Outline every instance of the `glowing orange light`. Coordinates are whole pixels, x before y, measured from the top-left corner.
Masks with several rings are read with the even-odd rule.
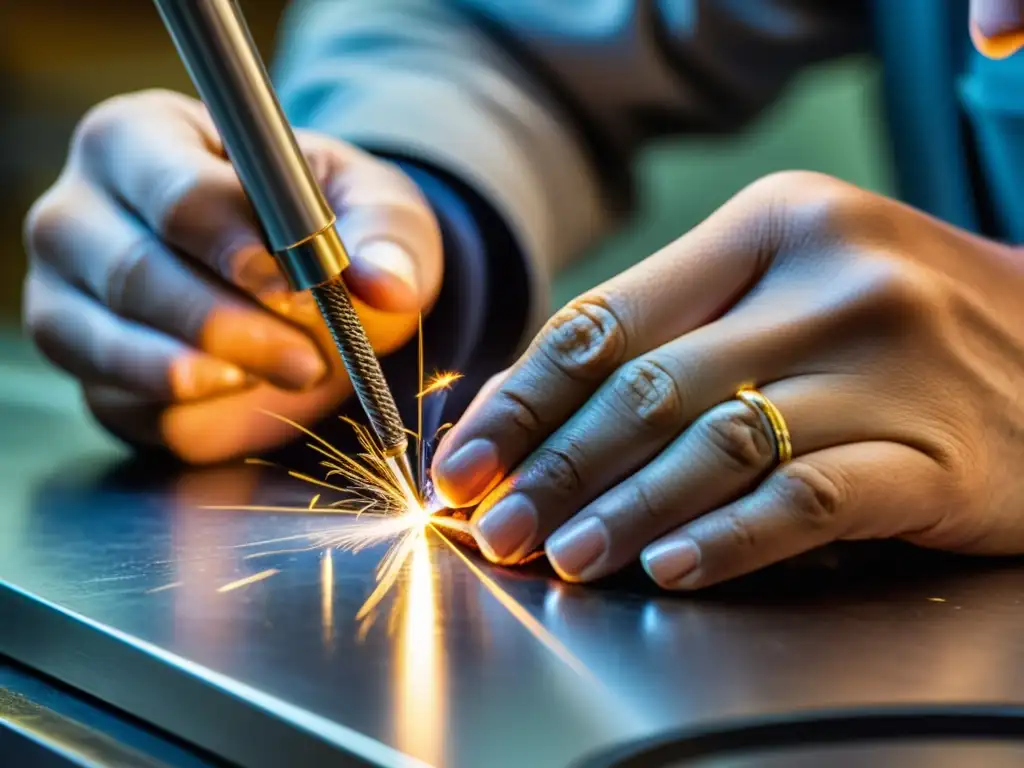
[[[419,536],[413,545],[408,565],[404,605],[396,651],[395,678],[395,739],[398,749],[431,765],[443,765],[447,714],[445,706],[446,657],[439,624],[439,608],[429,546],[425,536]]]
[[[325,645],[330,645],[334,636],[334,626],[333,607],[334,599],[333,592],[334,580],[332,550],[328,547],[323,554],[321,561],[321,609],[322,615],[321,620],[323,632],[323,640]]]
[[[452,371],[442,371],[434,374],[421,389],[416,397],[421,398],[432,393],[448,389],[464,376],[463,374]]]

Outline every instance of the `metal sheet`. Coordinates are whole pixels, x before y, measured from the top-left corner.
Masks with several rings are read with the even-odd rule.
[[[337,524],[329,516],[213,511],[203,506],[294,503],[309,498],[308,489],[274,481],[258,467],[238,467],[180,474],[148,473],[131,466],[91,473],[82,465],[83,450],[45,472],[0,470],[0,650],[238,763],[279,766],[283,751],[295,765],[336,756],[334,764],[435,765],[476,768],[564,766],[610,744],[729,716],[770,714],[805,708],[910,703],[1021,701],[1024,697],[1024,569],[1014,561],[979,562],[927,557],[905,550],[856,549],[839,559],[785,569],[697,598],[661,596],[631,576],[597,588],[566,588],[542,568],[502,572],[465,559],[436,537],[414,557],[404,579],[371,626],[361,626],[354,615],[371,589],[380,548],[352,555],[299,550],[304,537]],[[45,465],[38,452],[72,439],[28,407],[6,424],[0,442],[0,467]],[[35,434],[30,463],[16,434]],[[241,580],[262,572],[268,577],[234,587]]]

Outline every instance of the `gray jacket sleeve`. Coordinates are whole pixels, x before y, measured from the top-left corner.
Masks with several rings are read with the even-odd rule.
[[[447,171],[476,191],[501,215],[531,262],[537,287],[619,220],[630,204],[629,170],[633,153],[649,139],[666,133],[721,132],[740,128],[778,95],[790,77],[802,66],[863,47],[868,36],[862,0],[370,0],[296,0],[285,20],[276,75],[285,110],[298,122],[383,153],[409,158]]]

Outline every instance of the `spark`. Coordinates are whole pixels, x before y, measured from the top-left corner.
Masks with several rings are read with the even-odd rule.
[[[222,586],[217,589],[217,593],[226,593],[267,579],[280,572],[276,569],[268,569],[229,583]]]
[[[309,535],[306,543],[294,547],[250,554],[244,559],[249,559],[321,549],[358,552],[368,547],[390,543],[376,570],[374,588],[356,615],[358,621],[370,620],[376,609],[395,584],[438,510],[431,507],[423,499],[407,497],[398,478],[393,476],[384,452],[370,430],[347,418],[341,418],[354,432],[361,450],[353,455],[344,453],[309,429],[286,417],[269,411],[261,412],[288,425],[310,438],[306,446],[321,457],[320,465],[325,471],[322,477],[281,467],[289,476],[316,487],[319,491],[305,507],[244,506],[206,508],[277,512],[320,513],[352,516],[351,523]],[[417,398],[417,431],[409,433],[415,440],[417,462],[422,479],[425,475],[422,432],[424,398],[432,393],[448,389],[463,376],[455,372],[437,373],[424,385],[422,316],[419,320],[418,359],[419,391]],[[320,501],[326,489],[339,498],[325,505]],[[278,466],[258,458],[250,463],[274,467]]]
[[[154,594],[165,591],[180,587],[185,583],[182,581],[177,581],[147,590],[145,594]]]
[[[448,389],[464,376],[463,374],[453,371],[441,371],[435,373],[424,386],[421,387],[417,397],[422,398],[432,393]]]
[[[415,553],[427,551],[427,531],[433,531],[462,561],[486,589],[525,629],[577,674],[592,680],[592,673],[557,638],[470,559],[445,535],[444,531],[471,534],[469,522],[437,515],[441,508],[430,499],[408,499],[387,464],[387,457],[369,430],[348,418],[341,417],[353,430],[361,449],[355,456],[346,454],[301,424],[271,411],[262,413],[290,425],[312,440],[306,446],[321,457],[320,466],[326,470],[322,478],[283,468],[289,476],[338,495],[338,500],[325,504],[321,501],[324,491],[320,490],[305,507],[237,506],[232,509],[349,515],[348,522],[320,532],[259,542],[268,544],[305,539],[305,544],[290,548],[250,554],[246,559],[297,552],[325,550],[321,561],[321,608],[325,643],[333,633],[333,550],[355,552],[386,543],[390,544],[375,570],[375,586],[354,617],[360,624],[358,637],[364,637],[379,607],[407,567],[421,573],[430,559],[417,558]],[[453,371],[438,371],[424,384],[422,316],[419,321],[418,357],[417,432],[406,431],[416,440],[416,455],[421,481],[420,495],[424,495],[423,402],[427,396],[451,388],[463,375]],[[219,588],[223,593],[274,575],[278,571],[271,569]],[[408,604],[416,595],[400,595],[410,611],[423,608]],[[400,605],[396,600],[389,624],[395,623]],[[435,431],[434,439],[453,425],[445,423]],[[273,463],[253,459],[251,463],[274,467]],[[425,624],[427,619],[418,619],[413,624]],[[427,578],[410,572],[412,578]]]

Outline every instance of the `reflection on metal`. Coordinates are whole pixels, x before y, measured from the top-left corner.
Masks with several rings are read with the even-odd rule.
[[[139,752],[123,746],[106,736],[84,725],[39,705],[29,699],[0,687],[0,727],[7,727],[45,746],[52,751],[89,768],[163,768],[164,764],[156,761]],[[6,765],[4,758],[0,754],[0,765]]]
[[[267,579],[279,573],[279,570],[271,568],[228,583],[216,589],[218,593],[226,593]]]
[[[590,681],[597,682],[592,672],[556,637],[527,610],[488,576],[445,536],[438,531],[444,541],[459,557],[480,582],[511,615],[545,647],[577,674]]]
[[[445,765],[445,747],[448,730],[446,702],[447,663],[442,630],[440,602],[438,598],[430,548],[425,537],[420,537],[416,542],[408,563],[401,621],[401,632],[395,647],[395,745],[401,751],[436,766]]]
[[[323,554],[321,560],[321,620],[323,635],[323,641],[326,648],[330,648],[334,638],[334,617],[333,613],[334,595],[334,574],[332,554],[332,549],[328,548]]]

